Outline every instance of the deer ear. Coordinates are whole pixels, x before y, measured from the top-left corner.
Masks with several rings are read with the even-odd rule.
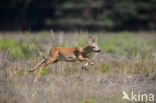
[[[94,43],[97,43],[97,38],[94,34],[93,39]]]
[[[96,42],[98,40],[97,37],[98,36],[94,36]]]
[[[88,39],[88,44],[91,45],[92,45],[92,40],[90,35]]]

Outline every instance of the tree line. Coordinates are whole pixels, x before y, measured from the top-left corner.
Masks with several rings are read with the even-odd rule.
[[[64,30],[99,30],[109,30],[113,31],[128,30],[156,30],[156,0],[0,0],[0,29],[3,30],[37,30],[53,28],[55,30],[63,29]]]

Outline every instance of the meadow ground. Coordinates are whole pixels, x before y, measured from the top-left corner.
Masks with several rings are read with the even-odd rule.
[[[83,46],[87,45],[87,37],[91,34],[87,32],[73,33],[67,33],[59,32],[55,33],[53,32],[43,31],[38,33],[24,32],[0,32],[0,103],[131,103],[131,101],[126,100],[122,100],[122,91],[126,91],[129,95],[133,91],[136,93],[146,93],[148,94],[153,93],[156,97],[156,32],[130,32],[108,33],[102,32],[94,33],[98,38],[98,44],[102,51],[101,53],[90,54],[90,58],[95,61],[95,65],[88,67],[88,72],[81,69],[82,63],[77,62],[73,63],[60,62],[56,64],[52,64],[45,68],[42,73],[37,82],[38,83],[34,83],[33,80],[38,71],[37,70],[33,73],[27,72],[43,58],[48,56],[48,52],[52,47],[59,46],[69,47],[78,46]],[[148,103],[146,100],[142,102],[135,102],[138,103]],[[153,103],[155,102],[148,102]]]

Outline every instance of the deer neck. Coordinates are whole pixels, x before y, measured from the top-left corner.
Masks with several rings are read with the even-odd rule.
[[[87,46],[83,48],[83,55],[86,56],[87,54],[93,52],[90,50],[90,46]]]

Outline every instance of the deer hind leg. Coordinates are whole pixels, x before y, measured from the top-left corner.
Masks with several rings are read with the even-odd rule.
[[[32,68],[29,72],[32,72],[42,65],[47,59],[44,59],[40,61],[36,66]]]
[[[51,58],[47,58],[49,59],[45,59],[47,60],[43,63],[45,64],[42,64],[37,75],[34,80],[34,82],[36,82],[41,73],[41,72],[46,66],[55,61],[55,59]]]

